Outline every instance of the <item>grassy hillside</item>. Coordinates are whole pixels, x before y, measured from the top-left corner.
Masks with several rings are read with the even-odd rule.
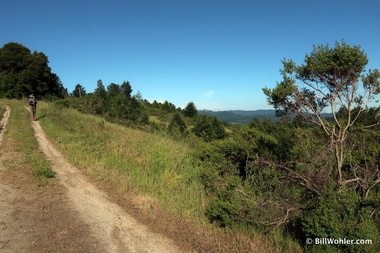
[[[3,101],[0,101],[0,115],[2,116],[4,114],[5,110],[5,105]]]
[[[52,140],[67,157],[69,161],[97,179],[100,183],[110,189],[116,190],[120,196],[129,196],[139,200],[139,206],[151,215],[162,212],[192,225],[181,229],[185,241],[195,237],[194,241],[209,245],[205,252],[290,252],[299,251],[299,247],[290,240],[284,238],[281,234],[276,232],[269,235],[255,233],[248,236],[238,230],[228,233],[210,225],[205,215],[207,205],[210,200],[204,189],[200,177],[202,168],[193,159],[191,154],[204,143],[187,143],[183,140],[176,141],[162,135],[125,127],[105,121],[103,118],[81,113],[73,109],[59,107],[41,101],[39,105],[38,115],[41,125]]]
[[[228,136],[210,141],[193,134],[181,135],[172,135],[166,130],[174,121],[175,112],[164,112],[157,109],[154,114],[147,114],[153,122],[148,127],[133,125],[128,128],[124,122],[112,123],[99,116],[79,112],[75,109],[62,106],[58,103],[48,103],[40,101],[37,113],[40,123],[45,131],[70,162],[86,173],[113,196],[132,205],[132,211],[144,214],[144,219],[153,220],[156,232],[163,232],[199,252],[303,252],[318,252],[323,249],[339,250],[334,252],[377,252],[378,224],[380,220],[376,213],[378,188],[373,187],[373,194],[364,202],[360,202],[354,192],[323,192],[324,196],[310,195],[309,189],[291,182],[285,171],[277,169],[274,162],[293,161],[294,170],[310,169],[308,159],[315,154],[325,154],[321,158],[326,159],[326,164],[322,162],[310,165],[323,169],[332,167],[320,129],[306,125],[295,126],[296,122],[282,120],[278,122],[254,120],[248,125],[229,125]],[[27,150],[37,150],[33,141],[30,125],[30,116],[21,101],[4,101],[12,107],[11,132]],[[324,229],[337,231],[347,238],[368,238],[374,241],[373,245],[350,245],[350,250],[339,246],[304,245],[305,238],[323,238]],[[377,166],[379,135],[374,132],[365,132],[360,139],[353,137],[354,142],[371,148],[365,161],[368,166]],[[32,165],[34,174],[48,183],[45,173],[34,173],[35,169],[49,169],[49,162],[44,159],[40,152],[29,152],[26,161]],[[185,118],[188,128],[192,130],[198,127],[203,134],[212,125],[212,121],[200,121],[205,114],[195,118]],[[360,119],[361,123],[371,124],[379,108],[366,111]],[[315,179],[319,186],[330,182],[321,177]],[[360,150],[354,150],[353,157],[362,157]],[[355,212],[345,211],[337,213],[336,210],[356,210]],[[0,111],[5,111],[0,102]]]
[[[44,155],[39,151],[37,142],[34,137],[34,133],[30,121],[31,120],[30,113],[26,110],[25,101],[11,100],[0,100],[0,118],[5,111],[5,105],[8,105],[11,111],[7,126],[6,125],[7,131],[6,133],[9,137],[9,141],[12,142],[10,146],[17,147],[16,151],[24,154],[23,157],[14,157],[11,159],[3,161],[10,164],[16,169],[20,166],[25,166],[30,167],[31,174],[35,177],[39,186],[44,186],[49,183],[49,178],[54,177],[54,173],[51,168],[51,163],[45,159]]]
[[[106,122],[102,118],[80,113],[72,109],[63,109],[51,108],[46,104],[41,104],[40,111],[44,116],[41,120],[41,124],[48,134],[61,149],[71,162],[96,176],[99,180],[108,182],[122,190],[135,192],[142,195],[147,194],[153,195],[157,201],[164,203],[173,202],[168,205],[170,211],[195,215],[199,212],[203,212],[203,204],[205,200],[201,193],[197,179],[199,168],[191,162],[188,156],[189,148],[186,144],[178,143],[154,134],[148,134],[139,130],[123,127],[119,125]],[[178,192],[174,196],[170,193],[172,189]]]

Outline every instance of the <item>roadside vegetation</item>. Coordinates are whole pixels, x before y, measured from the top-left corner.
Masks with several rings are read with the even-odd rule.
[[[47,116],[40,121],[47,134],[55,141],[71,162],[96,176],[98,180],[112,184],[122,191],[131,191],[143,195],[148,194],[155,199],[159,200],[161,205],[165,205],[173,212],[199,217],[204,212],[205,204],[205,197],[202,191],[202,186],[199,181],[200,169],[198,165],[192,161],[189,155],[191,148],[185,143],[176,142],[169,138],[152,133],[147,133],[137,129],[128,128],[106,121],[100,117],[81,113],[73,109],[61,108],[53,104],[40,103],[40,113]]]
[[[0,100],[0,116],[2,117],[4,114],[6,110],[5,104],[3,100]]]
[[[210,198],[205,190],[201,178],[203,169],[193,156],[196,147],[203,145],[203,141],[184,139],[179,141],[165,134],[135,129],[106,121],[101,117],[81,113],[76,110],[68,108],[63,108],[53,103],[40,103],[39,115],[44,115],[40,121],[44,129],[52,140],[57,144],[69,161],[94,177],[106,187],[118,191],[120,195],[128,196],[137,195],[142,208],[151,215],[157,215],[156,211],[175,216],[183,222],[189,224],[188,231],[183,231],[185,236],[193,237],[198,236],[197,240],[202,241],[206,244],[213,242],[215,248],[208,248],[208,250],[234,252],[253,252],[252,244],[262,251],[273,251],[273,246],[270,238],[258,234],[257,241],[246,236],[245,241],[239,241],[233,233],[226,235],[222,230],[208,226],[209,220],[205,215]],[[189,235],[190,230],[199,229],[196,233]],[[202,232],[203,236],[195,235]],[[206,237],[209,242],[205,241]]]
[[[31,170],[31,174],[35,177],[39,186],[44,186],[49,184],[49,178],[54,178],[54,172],[52,171],[50,161],[47,160],[43,153],[39,150],[37,141],[34,136],[34,132],[30,122],[31,119],[29,111],[25,107],[26,101],[14,100],[0,100],[1,111],[4,113],[5,109],[5,105],[8,105],[12,110],[7,127],[6,135],[14,142],[14,146],[17,147],[17,151],[25,155],[22,160],[16,159],[9,159],[2,162],[11,164],[11,165],[17,161],[29,165]],[[16,168],[18,166],[10,166]]]
[[[282,80],[274,89],[264,88],[263,91],[281,119],[277,121],[253,119],[248,125],[230,125],[206,114],[199,115],[194,102],[189,102],[186,108],[178,108],[167,100],[163,103],[145,101],[140,93],[133,95],[131,84],[125,80],[121,85],[112,83],[105,87],[100,79],[95,92],[88,94],[80,83],[63,99],[49,97],[50,102],[40,102],[37,114],[44,129],[71,162],[93,176],[104,185],[117,190],[120,195],[136,194],[145,204],[150,213],[163,212],[187,221],[197,228],[202,242],[211,241],[216,252],[380,252],[380,109],[376,98],[380,91],[380,74],[378,70],[365,70],[369,58],[359,46],[349,46],[344,41],[336,43],[332,49],[329,45],[315,46],[312,52],[305,56],[304,64],[298,65],[291,60],[283,60]],[[366,240],[367,244],[307,244],[317,238]]]

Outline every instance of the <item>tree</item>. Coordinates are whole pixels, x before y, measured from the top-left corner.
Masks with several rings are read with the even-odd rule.
[[[108,95],[111,97],[114,97],[120,94],[121,92],[121,90],[120,85],[113,83],[112,83],[107,86]]]
[[[160,104],[161,109],[169,113],[177,111],[176,110],[175,105],[171,103],[166,100],[164,101],[165,102]]]
[[[175,113],[168,127],[168,133],[174,136],[182,136],[187,134],[187,126],[185,122],[183,120],[180,114],[178,112],[176,113]]]
[[[329,150],[335,162],[335,174],[338,187],[342,187],[347,184],[353,183],[362,187],[365,191],[380,183],[380,176],[379,169],[370,173],[364,173],[362,177],[358,172],[359,168],[344,163],[348,154],[346,143],[351,129],[362,113],[380,92],[380,73],[378,69],[366,71],[365,67],[368,62],[367,56],[360,46],[349,46],[342,39],[342,43],[336,42],[335,47],[331,48],[327,45],[314,46],[313,51],[305,56],[304,64],[298,66],[291,60],[282,60],[284,68],[281,72],[283,79],[274,89],[263,88],[264,93],[268,96],[268,103],[274,106],[278,115],[284,115],[290,113],[294,114],[306,121],[315,124],[321,128],[328,140]],[[324,112],[331,112],[333,119],[329,121],[324,118]],[[360,126],[362,129],[370,128],[377,124]],[[339,115],[337,113],[342,107],[346,113]],[[349,168],[348,172],[343,170],[344,165]],[[286,167],[293,175],[295,172]],[[363,171],[367,168],[360,168]]]
[[[133,94],[133,98],[142,103],[144,103],[144,100],[140,91],[138,91],[134,96]]]
[[[201,114],[197,119],[194,127],[192,130],[195,135],[202,138],[204,141],[209,142],[213,140],[222,139],[227,136],[227,134],[224,128],[221,123],[216,117],[212,117],[205,114]]]
[[[121,86],[120,85],[120,90],[122,94],[123,94],[127,97],[129,98],[130,96],[131,98],[132,88],[129,82],[127,81],[126,83],[125,80]]]
[[[86,95],[86,91],[84,87],[82,85],[78,84],[77,84],[74,89],[72,93],[72,96],[77,97],[82,97],[82,96]]]
[[[41,52],[31,52],[28,48],[18,43],[11,42],[4,45],[0,50],[0,97],[19,98],[26,96],[32,93],[39,97],[44,96],[50,96],[63,97],[66,92],[58,76],[52,72],[48,64],[48,57]]]
[[[104,99],[106,98],[107,94],[107,92],[104,85],[103,86],[102,80],[99,79],[97,82],[97,87],[94,92],[94,95],[99,98]]]
[[[198,110],[197,110],[195,105],[194,102],[189,102],[183,111],[184,115],[187,117],[193,118],[197,116],[198,114]]]
[[[213,117],[211,121],[212,126],[215,134],[215,138],[218,139],[222,139],[226,137],[228,135],[223,124],[222,123],[217,117]]]

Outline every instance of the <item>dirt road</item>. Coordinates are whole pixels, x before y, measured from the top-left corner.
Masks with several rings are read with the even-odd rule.
[[[6,129],[6,123],[11,112],[8,106],[0,125],[4,125],[0,133],[1,152],[0,157],[0,252],[89,252],[115,252],[119,253],[140,252],[182,252],[172,241],[159,234],[151,232],[146,226],[142,225],[117,204],[112,201],[104,192],[98,189],[76,168],[69,164],[61,154],[48,139],[37,121],[31,123],[35,131],[35,136],[38,141],[40,149],[52,163],[53,170],[57,173],[55,183],[42,188],[38,187],[25,164],[16,168],[12,164],[23,164],[23,155],[18,152],[16,145],[11,139],[4,138],[4,133]]]

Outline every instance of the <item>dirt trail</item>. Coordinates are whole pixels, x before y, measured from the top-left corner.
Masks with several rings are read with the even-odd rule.
[[[1,127],[0,130],[0,253],[47,253],[96,253],[107,252],[105,249],[91,233],[89,227],[79,218],[79,214],[70,204],[70,200],[66,195],[67,191],[64,186],[60,185],[57,180],[52,179],[50,184],[42,188],[38,186],[35,179],[31,174],[31,168],[25,159],[25,155],[20,151],[19,144],[15,140],[3,135],[7,130],[7,122],[12,110],[7,106],[4,115],[0,122]],[[10,132],[14,129],[9,129]]]
[[[89,224],[92,231],[107,249],[107,252],[155,252],[159,253],[170,252],[177,253],[182,251],[176,247],[174,243],[161,235],[150,232],[147,227],[139,223],[119,206],[111,201],[106,194],[87,181],[84,175],[76,168],[68,163],[62,155],[52,144],[47,138],[38,121],[34,121],[32,124],[41,149],[52,162],[53,169],[57,174],[56,176],[60,181],[68,190],[68,195],[74,206],[80,213],[84,221]]]
[[[0,120],[0,145],[3,139],[4,132],[6,131],[6,125],[8,121],[10,114],[11,110],[10,110],[9,106],[6,106],[6,110],[4,114],[4,115],[0,115],[0,117],[2,116],[2,118]]]
[[[175,253],[182,252],[172,241],[158,234],[149,231],[147,227],[139,223],[123,209],[118,205],[110,200],[105,193],[96,188],[78,169],[69,163],[47,138],[38,121],[33,121],[32,125],[35,131],[35,135],[41,149],[52,163],[52,168],[56,172],[57,184],[39,189],[28,173],[21,174],[21,170],[15,171],[8,166],[3,166],[10,158],[15,159],[15,146],[7,139],[3,141],[3,133],[6,129],[1,127],[0,138],[1,151],[0,170],[0,252],[4,253],[13,252],[111,252],[119,253],[140,252],[155,252],[160,253],[171,252]],[[1,122],[0,126],[5,126],[10,113],[9,106]],[[7,141],[6,145],[1,144]]]

